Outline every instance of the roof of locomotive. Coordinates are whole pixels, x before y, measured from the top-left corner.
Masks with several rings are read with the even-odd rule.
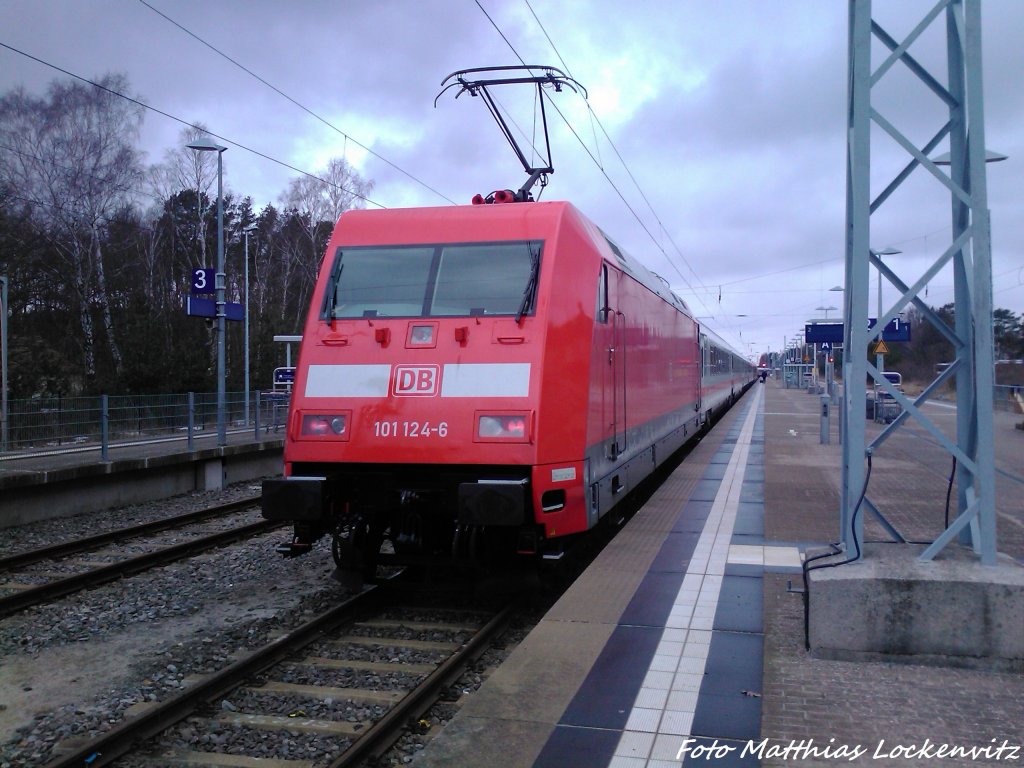
[[[672,291],[668,283],[622,249],[595,224],[570,202],[564,201],[536,202],[414,208],[394,208],[373,210],[357,209],[342,213],[331,244],[362,245],[381,244],[382,228],[390,245],[450,241],[453,227],[465,225],[469,240],[485,239],[473,233],[486,231],[486,240],[521,239],[524,225],[536,230],[555,231],[563,219],[575,219],[590,235],[599,251],[609,260],[661,298],[688,314],[690,310],[684,301]]]

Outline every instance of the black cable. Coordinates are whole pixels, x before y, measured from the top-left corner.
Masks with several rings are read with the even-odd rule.
[[[919,431],[914,431],[910,433],[916,439],[946,451],[947,447],[923,433]],[[1019,484],[1024,485],[1024,477],[1016,475],[999,467],[993,467],[994,473],[1004,477]],[[920,459],[906,449],[898,449],[905,455],[911,459],[916,461],[923,467],[934,474],[940,474],[937,470],[933,469]]]
[[[842,552],[837,543],[829,543],[829,546],[832,551],[820,554],[807,559],[802,563],[803,595],[804,628],[805,642],[805,649],[810,651],[809,636],[809,599],[808,564],[814,561],[824,558],[833,556]]]
[[[622,192],[608,174],[602,163],[597,159],[567,118],[554,101],[549,99],[551,105],[605,178],[617,195],[673,269],[683,281],[696,299],[710,315],[714,316],[714,312],[704,302],[699,293],[680,270],[675,261],[661,245]],[[525,61],[479,0],[474,0],[477,6],[521,63],[525,66]],[[621,162],[643,198],[648,205],[662,229],[668,235],[667,231],[652,207],[616,148],[612,145]],[[680,258],[700,282],[700,278],[670,236],[669,240],[673,243]],[[562,58],[552,42],[553,47],[560,60]],[[598,118],[598,123],[607,136],[605,129]],[[588,103],[589,110],[594,114]],[[543,28],[538,19],[538,24]]]
[[[952,465],[951,472],[949,476],[946,498],[945,509],[945,523],[944,528],[949,529],[949,518],[951,495],[954,479],[956,474],[957,460],[955,455],[952,460]]]
[[[634,185],[661,229],[661,231],[672,245],[679,257],[697,280],[704,292],[708,290],[703,284],[699,275],[682,252],[663,223],[623,157],[609,134],[589,103],[588,99],[584,99],[587,109],[593,121],[597,123],[623,168]],[[529,2],[529,0],[525,0],[527,7],[553,50],[567,72],[572,76],[571,71],[551,37]],[[659,244],[659,249],[694,294],[698,293],[685,277],[679,271],[667,253]],[[600,170],[604,171],[603,164],[591,156]],[[598,152],[597,139],[595,131],[595,148]]]
[[[195,125],[183,119],[154,107],[132,97],[114,90],[27,53],[8,44],[0,42],[0,46],[21,55],[56,71],[137,105],[189,127],[198,129],[213,137],[303,175],[352,195],[382,209],[388,208],[362,194],[333,183],[316,175],[298,168],[252,148],[213,132]]]
[[[230,62],[319,121],[376,158],[380,160],[453,205],[457,203],[423,181],[355,139],[327,120],[302,104],[243,65],[162,12],[144,0],[139,0],[139,2],[191,37]]]
[[[821,554],[805,560],[802,564],[804,616],[805,649],[810,651],[809,634],[809,582],[808,575],[810,571],[841,566],[859,560],[861,555],[861,550],[855,533],[857,516],[863,503],[870,479],[872,468],[872,456],[867,454],[867,471],[861,493],[853,511],[850,522],[851,533],[856,553],[854,557],[838,562],[820,565],[814,568],[808,567],[811,562],[841,553],[838,543],[828,544],[833,551]]]

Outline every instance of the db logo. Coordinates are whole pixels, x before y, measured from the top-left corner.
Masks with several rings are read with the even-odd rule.
[[[393,392],[394,396],[437,396],[440,373],[439,366],[435,365],[427,366],[396,366],[394,371]]]

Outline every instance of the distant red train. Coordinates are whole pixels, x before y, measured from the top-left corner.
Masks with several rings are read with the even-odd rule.
[[[287,555],[303,554],[320,536],[331,534],[338,568],[366,571],[374,565],[385,537],[398,555],[422,558],[466,557],[488,562],[516,555],[559,557],[568,538],[592,530],[624,496],[741,394],[755,380],[755,368],[694,319],[685,303],[567,202],[513,202],[439,208],[348,211],[342,215],[329,243],[303,334],[286,431],[284,477],[263,483],[263,516],[294,523],[294,538],[278,549]]]

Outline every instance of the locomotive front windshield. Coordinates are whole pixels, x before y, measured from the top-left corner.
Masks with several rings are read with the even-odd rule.
[[[533,241],[495,243],[398,246],[338,247],[321,313],[321,319],[377,317],[455,317],[489,315],[511,315],[519,317],[533,310],[542,243]]]

